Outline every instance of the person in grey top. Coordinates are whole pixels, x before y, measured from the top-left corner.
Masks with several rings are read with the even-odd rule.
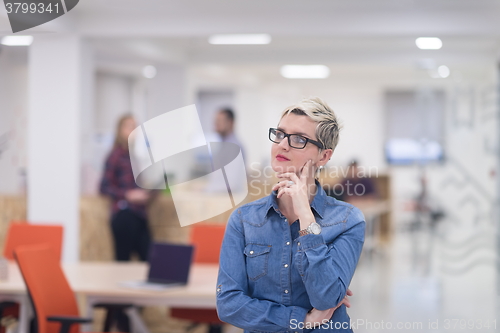
[[[215,129],[218,135],[220,136],[221,142],[228,142],[236,144],[240,147],[243,157],[245,160],[244,148],[240,141],[235,134],[234,130],[235,118],[235,114],[231,108],[222,108],[217,114],[215,118]]]

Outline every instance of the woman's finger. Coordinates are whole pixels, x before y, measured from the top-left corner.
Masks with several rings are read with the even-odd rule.
[[[273,185],[272,190],[273,191],[277,190],[283,187],[289,187],[296,183],[292,182],[294,181],[282,180],[283,181],[279,181],[277,184]]]
[[[300,178],[304,180],[306,180],[309,174],[309,170],[311,166],[312,162],[312,160],[308,160],[304,165],[300,173]]]
[[[278,178],[287,178],[293,181],[297,184],[301,183],[299,178],[296,174],[291,172],[287,172],[287,173],[280,174],[279,173]]]
[[[353,296],[353,292],[349,289],[347,289],[347,293],[346,291],[347,296]]]
[[[277,195],[277,198],[279,198],[285,194],[289,193],[290,189],[286,187],[282,187],[282,189],[281,187]]]

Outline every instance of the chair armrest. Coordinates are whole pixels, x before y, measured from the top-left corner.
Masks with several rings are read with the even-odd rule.
[[[68,333],[71,327],[71,325],[84,323],[88,323],[92,322],[92,318],[86,318],[74,316],[51,316],[47,317],[48,322],[49,321],[54,321],[62,323],[60,329],[59,333]]]
[[[95,308],[105,308],[109,310],[110,309],[126,309],[132,307],[134,307],[134,304],[120,303],[98,303],[92,306]]]
[[[49,321],[58,321],[62,323],[64,322],[75,323],[88,323],[92,322],[92,318],[88,318],[73,316],[50,316],[46,318]]]

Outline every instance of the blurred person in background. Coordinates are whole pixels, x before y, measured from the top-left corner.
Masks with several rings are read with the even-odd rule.
[[[236,144],[240,147],[244,159],[244,151],[243,146],[237,137],[234,132],[235,116],[234,111],[230,108],[222,108],[216,115],[214,124],[215,130],[220,137],[220,142],[228,142]]]
[[[100,192],[110,197],[112,201],[111,228],[114,239],[115,259],[118,261],[129,261],[133,252],[137,253],[141,261],[146,261],[148,258],[148,253],[151,240],[146,213],[146,207],[151,198],[151,192],[138,187],[134,179],[131,163],[128,142],[128,138],[131,133],[136,127],[136,123],[132,115],[125,115],[120,118],[118,123],[113,147],[106,161],[104,172],[100,187]]]
[[[235,119],[235,115],[232,109],[228,108],[223,108],[217,112],[214,122],[214,128],[217,133],[222,144],[211,144],[211,150],[214,166],[223,165],[226,170],[226,176],[228,181],[231,186],[231,191],[242,191],[246,189],[246,179],[239,176],[238,166],[231,163],[237,156],[240,151],[244,162],[245,156],[243,146],[237,137],[234,132]],[[209,180],[205,190],[209,192],[227,193],[227,187],[225,183],[221,183],[215,173],[212,173],[208,176]],[[234,145],[228,145],[227,143],[230,143]]]
[[[247,332],[263,331],[268,332],[297,332],[307,328],[309,332],[352,332],[346,308],[350,306],[347,296],[353,295],[348,288],[360,256],[364,240],[365,222],[361,211],[349,204],[327,196],[315,177],[316,171],[329,161],[338,142],[340,128],[335,114],[320,98],[309,98],[284,110],[277,128],[269,129],[269,138],[273,143],[271,149],[272,167],[280,182],[273,187],[273,192],[268,196],[240,207],[232,213],[227,226],[221,250],[217,290],[217,310],[221,320],[243,329]]]
[[[100,186],[101,194],[111,197],[111,226],[114,244],[115,261],[130,261],[132,253],[136,253],[141,261],[147,261],[151,240],[146,211],[147,204],[152,200],[151,191],[145,190],[138,187],[135,181],[132,169],[128,141],[129,136],[137,125],[132,115],[126,114],[118,120],[113,148],[107,158],[103,175]],[[115,310],[112,315],[112,321],[116,322],[119,330],[123,332],[130,332],[130,327],[128,316],[122,311]]]
[[[342,192],[339,199],[348,202],[352,203],[356,206],[356,202],[360,200],[367,201],[373,200],[377,198],[376,188],[372,180],[366,176],[359,166],[357,160],[352,160],[348,167],[347,172],[345,178],[340,182],[341,186]]]

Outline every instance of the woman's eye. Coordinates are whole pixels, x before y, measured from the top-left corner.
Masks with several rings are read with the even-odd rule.
[[[280,132],[276,132],[276,138],[279,139],[283,139],[284,137],[284,133]]]
[[[302,144],[306,142],[306,139],[300,136],[293,136],[293,142],[297,143]]]

